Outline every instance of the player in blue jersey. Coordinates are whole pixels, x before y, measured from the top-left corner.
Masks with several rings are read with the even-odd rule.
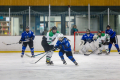
[[[105,32],[105,33],[110,35],[110,39],[109,48],[109,53],[110,53],[113,42],[114,43],[116,48],[120,55],[120,49],[119,48],[117,36],[115,31],[110,28],[110,25],[106,25],[108,26],[105,28],[107,28]]]
[[[88,29],[87,29],[85,34],[82,36],[80,46],[82,46],[81,50],[79,52],[84,54],[86,56],[91,55],[86,52],[91,48],[94,53],[96,49],[95,43],[94,45],[94,40],[98,39],[97,38],[97,35],[95,35],[89,32],[91,31]]]
[[[65,60],[63,55],[66,53],[66,55],[75,65],[79,65],[78,64],[74,58],[71,51],[71,46],[68,39],[67,38],[62,35],[64,34],[59,34],[58,36],[58,40],[55,46],[53,51],[55,51],[58,47],[60,49],[59,54],[60,57],[63,62],[63,64],[67,64]]]
[[[31,51],[32,57],[34,57],[34,52],[33,41],[35,37],[34,33],[30,30],[29,29],[28,25],[26,28],[26,31],[23,32],[21,36],[21,38],[19,42],[19,44],[21,44],[23,40],[22,49],[21,59],[24,55],[25,50],[26,48],[28,44]]]

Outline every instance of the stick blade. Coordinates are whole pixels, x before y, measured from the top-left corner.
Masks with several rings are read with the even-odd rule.
[[[27,54],[25,54],[26,56],[31,58],[31,56]]]
[[[2,43],[6,45],[6,43],[2,42]]]

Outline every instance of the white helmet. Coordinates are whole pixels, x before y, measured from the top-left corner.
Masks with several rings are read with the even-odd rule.
[[[58,38],[63,38],[65,36],[61,33],[59,34],[58,34],[57,38],[60,39]]]

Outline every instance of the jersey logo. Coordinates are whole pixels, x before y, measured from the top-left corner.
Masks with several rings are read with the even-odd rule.
[[[48,38],[51,40],[52,40],[52,38]]]

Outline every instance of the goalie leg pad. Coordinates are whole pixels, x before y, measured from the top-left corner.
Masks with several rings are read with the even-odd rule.
[[[95,47],[93,42],[89,43],[89,46],[92,50],[93,52],[95,49]]]
[[[81,50],[84,55],[87,51],[85,46],[85,44]],[[80,52],[80,51],[79,50],[79,52]]]

